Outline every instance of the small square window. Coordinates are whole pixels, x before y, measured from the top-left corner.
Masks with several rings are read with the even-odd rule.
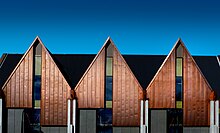
[[[35,100],[34,103],[34,108],[36,109],[40,109],[40,100]]]
[[[176,108],[182,109],[182,101],[176,101]]]
[[[106,108],[112,108],[112,101],[106,101]]]

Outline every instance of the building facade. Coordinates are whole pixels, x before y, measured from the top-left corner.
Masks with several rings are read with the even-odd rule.
[[[154,133],[173,132],[209,132],[211,124],[213,120],[210,102],[219,99],[220,95],[219,89],[220,85],[219,79],[220,73],[220,69],[219,56],[191,56],[184,44],[179,38],[178,40],[168,55],[121,55],[112,40],[108,38],[100,50],[97,55],[89,54],[52,54],[45,46],[42,42],[38,36],[24,54],[6,54],[2,55],[0,67],[0,84],[1,88],[0,95],[3,102],[2,107],[2,132],[7,133],[29,133],[33,132],[56,133],[66,133],[69,129],[68,123],[73,123],[75,131],[81,133],[135,133],[142,132],[142,125],[150,132]],[[142,101],[147,101],[149,103],[143,106]],[[76,105],[68,103],[76,100]]]

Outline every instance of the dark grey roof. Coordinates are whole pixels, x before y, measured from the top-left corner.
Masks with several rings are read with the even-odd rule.
[[[69,83],[72,88],[76,86],[76,85],[79,81],[91,63],[94,58],[95,58],[95,54],[54,54],[52,55],[54,60],[63,74],[66,78],[67,82]]]
[[[220,99],[220,69],[216,56],[193,56],[193,57],[203,74],[209,83],[212,88],[216,93],[217,95],[217,99]]]
[[[71,86],[73,88],[74,88],[94,58],[96,54],[53,54],[52,56],[61,71]],[[147,89],[146,88],[154,76],[165,59],[167,57],[164,55],[123,55],[124,58],[127,63],[139,82],[143,89]],[[219,99],[220,97],[220,83],[219,79],[220,75],[220,69],[216,56],[193,56],[193,57],[196,62],[212,88],[217,94],[217,98]],[[7,54],[6,58],[5,59],[2,63],[0,70],[0,87],[2,87],[4,83],[15,67],[21,58],[23,54]]]
[[[132,71],[139,82],[143,89],[146,89],[149,84],[158,70],[162,64],[166,57],[166,55],[123,55],[124,58]]]
[[[3,86],[7,79],[14,69],[22,57],[24,55],[20,54],[6,54],[5,60],[4,58],[2,62],[0,65],[0,89]]]
[[[52,57],[67,80],[71,87],[75,87],[86,70],[92,61],[95,57],[95,54],[53,54]],[[127,63],[143,88],[145,89],[150,82],[166,57],[165,55],[160,55],[162,56],[156,55],[123,55]],[[13,70],[21,58],[23,54],[8,54],[8,55],[5,60],[0,71],[0,78],[1,76],[0,84],[1,88],[7,78]]]
[[[67,79],[71,86],[71,87],[75,87],[86,70],[92,61],[95,57],[95,54],[83,54],[79,55],[73,54],[54,54],[53,57],[56,63],[60,69]],[[156,55],[123,55],[124,58],[134,74],[137,78],[141,86],[145,89],[159,68],[166,57],[165,55],[160,55],[162,56]]]

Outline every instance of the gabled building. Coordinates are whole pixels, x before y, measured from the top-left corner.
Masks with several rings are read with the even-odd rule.
[[[212,116],[210,110],[210,101],[219,99],[220,95],[219,89],[220,85],[219,79],[220,71],[219,56],[191,56],[184,44],[179,38],[178,40],[168,55],[121,55],[111,38],[108,38],[100,50],[97,55],[91,54],[51,54],[42,42],[38,36],[24,54],[3,54],[0,61],[0,83],[1,91],[0,95],[3,102],[3,121],[2,130],[6,133],[29,133],[34,132],[55,133],[65,133],[71,129],[69,124],[73,122],[73,130],[80,133],[93,133],[97,132],[112,133],[125,133],[129,132],[134,133],[142,132],[144,127],[151,133],[159,132],[209,132],[212,121]],[[76,103],[71,105],[69,103],[73,98]],[[143,100],[149,103],[142,106]],[[148,113],[145,112],[149,109]]]

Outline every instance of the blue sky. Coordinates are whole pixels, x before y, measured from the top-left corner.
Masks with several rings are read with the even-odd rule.
[[[47,0],[0,0],[0,54],[5,53],[24,53],[37,35],[41,38],[46,47],[53,53],[83,53],[93,54],[97,53],[109,35],[111,37],[122,54],[168,54],[176,41],[180,37],[192,55],[220,55],[220,45],[219,41],[220,37],[220,1],[218,0],[168,0],[120,0],[122,1],[114,0],[55,0],[51,1]]]

